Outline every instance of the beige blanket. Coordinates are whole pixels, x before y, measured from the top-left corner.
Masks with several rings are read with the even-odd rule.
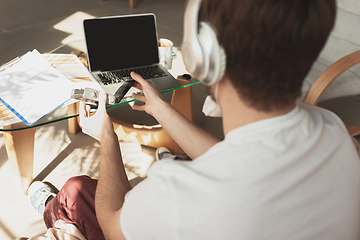
[[[75,225],[68,223],[65,222],[61,220],[59,220],[55,222],[55,228],[49,228],[45,234],[41,234],[33,237],[27,238],[29,237],[22,237],[17,240],[86,240],[86,239],[81,232]]]

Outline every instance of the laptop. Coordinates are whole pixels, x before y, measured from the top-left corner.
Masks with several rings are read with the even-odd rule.
[[[180,86],[180,84],[159,62],[158,42],[155,15],[151,13],[149,14],[142,14],[118,16],[106,17],[84,20],[84,30],[86,42],[89,67],[92,74],[106,92],[116,96],[121,90],[121,86],[128,81],[133,81],[130,76],[131,71],[138,73],[145,79],[162,90]]]

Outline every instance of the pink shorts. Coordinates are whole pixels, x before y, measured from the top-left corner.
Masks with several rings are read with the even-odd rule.
[[[56,221],[59,220],[74,224],[84,235],[89,240],[100,240],[105,239],[96,217],[95,208],[95,193],[97,184],[97,180],[96,180],[84,175],[71,178],[67,181],[56,197],[47,204],[44,213],[44,221],[47,228],[53,228]]]

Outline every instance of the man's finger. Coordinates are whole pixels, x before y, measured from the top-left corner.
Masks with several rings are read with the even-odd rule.
[[[140,105],[142,106],[138,105],[133,105],[132,108],[134,110],[141,111],[145,111],[145,105]]]
[[[90,115],[91,106],[87,105],[84,101],[80,101],[79,108],[79,115],[81,118],[85,117],[89,117]]]
[[[87,104],[85,104],[85,115],[86,117],[90,117],[91,106]]]
[[[149,84],[142,76],[134,72],[131,72],[131,77],[143,87],[144,85]]]
[[[143,89],[143,88],[140,83],[136,82],[135,82],[133,86],[133,87],[138,89],[142,91]]]
[[[134,93],[133,92],[132,97],[142,102],[146,102],[146,100],[147,100],[145,96]]]
[[[84,101],[80,101],[79,106],[79,116],[83,116],[82,117],[86,116],[85,113],[86,115],[85,106],[85,102]]]
[[[99,92],[98,101],[98,109],[105,109],[106,107],[106,101],[107,95],[105,91],[101,91]]]

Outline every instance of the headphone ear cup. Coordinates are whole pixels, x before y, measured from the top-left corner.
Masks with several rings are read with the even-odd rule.
[[[221,80],[225,72],[226,66],[226,55],[224,49],[219,45],[216,34],[212,27],[208,23],[202,22],[199,25],[199,29],[198,38],[203,54],[203,65],[199,76],[195,76],[206,85],[211,85]]]

